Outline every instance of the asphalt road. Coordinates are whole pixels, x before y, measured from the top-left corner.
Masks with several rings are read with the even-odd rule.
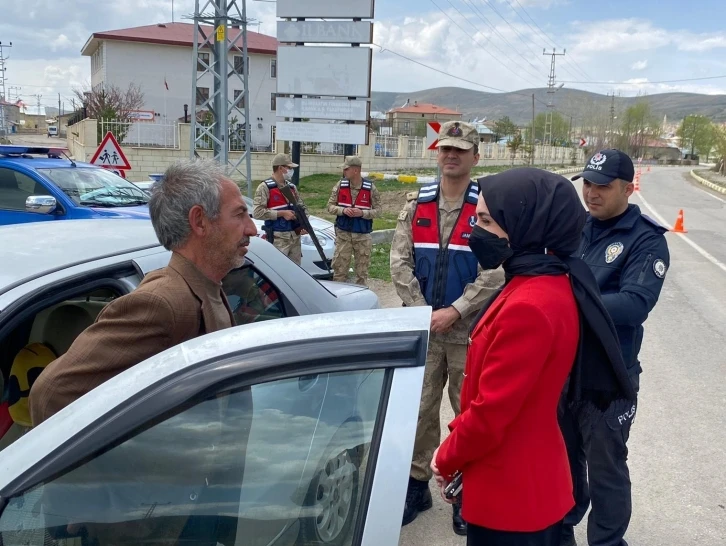
[[[631,476],[633,483],[633,517],[626,538],[631,546],[723,545],[726,535],[726,290],[726,196],[705,190],[693,183],[684,168],[657,168],[641,178],[641,192],[632,199],[649,217],[660,215],[667,224],[673,225],[680,208],[684,209],[686,235],[667,234],[671,257],[671,265],[659,303],[647,321],[644,344],[640,357],[644,369],[638,411],[629,442]],[[399,544],[407,546],[436,545],[465,545],[465,538],[456,536],[451,529],[451,510],[432,488],[434,507],[402,530]],[[441,411],[442,431],[454,415],[446,400]],[[578,544],[586,545],[586,521],[576,529]],[[401,305],[390,295],[382,300],[388,305]]]
[[[12,134],[8,136],[13,145],[38,146],[48,146],[66,148],[67,146],[66,138],[53,137],[49,137],[44,133],[40,134]]]

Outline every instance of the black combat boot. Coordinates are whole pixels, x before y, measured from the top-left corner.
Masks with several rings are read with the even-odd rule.
[[[403,516],[402,527],[415,520],[419,513],[431,508],[433,504],[428,482],[416,480],[409,477],[409,482]]]
[[[454,532],[458,535],[463,536],[467,536],[467,525],[466,521],[462,518],[461,513],[461,506],[460,501],[453,504],[453,510],[452,525]]]

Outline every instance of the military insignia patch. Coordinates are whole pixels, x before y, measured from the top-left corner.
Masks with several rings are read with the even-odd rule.
[[[616,260],[620,256],[624,249],[624,245],[620,242],[616,242],[608,246],[606,250],[605,257],[605,261],[609,264]]]
[[[457,123],[448,130],[447,135],[453,137],[458,137],[462,136],[462,131],[458,123]]]
[[[472,215],[469,219],[469,226],[473,228],[476,224],[476,216],[474,216]]]
[[[662,259],[656,259],[653,265],[654,272],[657,277],[663,279],[665,276],[667,271],[667,267]]]

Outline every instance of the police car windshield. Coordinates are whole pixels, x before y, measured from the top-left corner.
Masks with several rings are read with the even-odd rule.
[[[38,169],[38,171],[54,183],[78,205],[93,207],[122,207],[148,204],[149,195],[139,188],[117,175],[104,169],[88,168],[58,168],[54,169]]]

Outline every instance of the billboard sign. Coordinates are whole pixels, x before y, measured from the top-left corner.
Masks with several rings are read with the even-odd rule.
[[[338,96],[345,97],[370,97],[372,51],[369,47],[297,46],[279,45],[277,56],[278,69],[277,86],[277,94]]]
[[[366,125],[358,124],[325,123],[303,122],[278,122],[276,128],[276,139],[284,141],[331,143],[358,145],[367,144],[368,130]]]
[[[277,37],[280,42],[326,43],[345,43],[368,44],[372,43],[373,37],[373,23],[362,21],[277,21]]]
[[[276,0],[278,18],[368,18],[370,19],[374,18],[374,0]]]
[[[280,117],[337,120],[367,121],[369,116],[369,101],[359,101],[343,99],[323,99],[278,97],[277,102],[276,116]]]

